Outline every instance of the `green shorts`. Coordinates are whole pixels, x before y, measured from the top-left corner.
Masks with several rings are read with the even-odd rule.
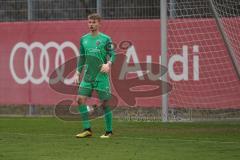
[[[92,95],[93,90],[95,90],[97,92],[98,96],[99,99],[102,100],[109,100],[111,97],[111,91],[110,84],[108,80],[104,80],[106,81],[100,81],[90,82],[82,81],[79,88],[78,93],[80,95],[91,97]]]

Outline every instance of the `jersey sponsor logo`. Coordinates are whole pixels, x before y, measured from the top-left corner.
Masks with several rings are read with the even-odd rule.
[[[90,53],[100,53],[100,49],[96,48],[89,48],[88,51]]]
[[[34,42],[29,45],[24,42],[20,42],[15,45],[12,50],[10,56],[10,71],[13,78],[18,84],[25,84],[29,82],[33,83],[34,84],[40,84],[44,82],[49,82],[49,78],[50,64],[50,59],[48,49],[53,48],[57,49],[54,64],[55,62],[55,68],[57,68],[62,64],[59,63],[61,60],[61,63],[65,63],[64,49],[67,48],[71,48],[76,56],[76,58],[79,54],[78,49],[72,42],[66,41],[59,45],[58,43],[52,41],[45,44],[43,44],[40,42]],[[18,76],[18,75],[15,70],[15,63],[14,65],[16,54],[17,54],[23,53],[21,52],[17,52],[21,49],[24,49],[25,51],[24,63],[25,77],[22,78]],[[34,52],[32,52],[34,48],[38,48],[41,50],[40,55],[39,62],[39,66],[35,66],[34,55],[33,57]],[[63,66],[62,69],[58,70],[56,79],[52,80],[51,78],[51,83],[57,82],[59,79],[63,77],[64,70]],[[41,76],[37,78],[33,76],[34,67],[39,67],[40,72]],[[73,78],[75,77],[72,77],[68,79],[64,79],[64,83],[69,84],[73,83],[74,79]]]

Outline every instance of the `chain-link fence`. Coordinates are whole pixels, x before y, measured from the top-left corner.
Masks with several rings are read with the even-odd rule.
[[[101,12],[102,16],[106,19],[156,19],[160,18],[160,0],[93,0],[28,0],[0,0],[0,21],[4,22],[9,21],[23,21],[32,20],[36,21],[47,20],[72,20],[85,19],[89,13],[97,12]],[[172,17],[178,17],[191,18],[191,16],[206,17],[211,17],[211,12],[209,8],[207,0],[198,0],[197,2],[194,0],[169,0],[169,15]],[[227,3],[220,0],[218,4],[224,3],[223,7],[231,9],[231,16],[239,16],[239,14],[236,10],[240,8],[240,4],[237,0],[235,1],[230,1]]]

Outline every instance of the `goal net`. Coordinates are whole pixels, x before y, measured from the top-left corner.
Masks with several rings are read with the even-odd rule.
[[[206,0],[208,1],[198,0],[194,1],[188,0],[170,0],[168,4],[168,11],[169,15],[168,22],[168,54],[170,58],[174,54],[183,52],[183,45],[188,49],[188,70],[183,74],[189,74],[184,76],[181,81],[174,81],[170,79],[173,89],[169,95],[169,107],[172,114],[172,118],[180,120],[185,118],[189,119],[193,118],[204,119],[235,118],[239,117],[239,111],[234,109],[239,109],[240,103],[239,95],[240,95],[239,75],[240,61],[240,47],[239,42],[240,36],[240,3],[236,0]],[[177,74],[182,74],[184,69],[184,65],[177,63],[173,66]],[[185,108],[186,112],[184,113],[175,108]]]

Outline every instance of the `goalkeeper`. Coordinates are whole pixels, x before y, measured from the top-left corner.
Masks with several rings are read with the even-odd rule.
[[[88,27],[91,32],[81,37],[80,42],[80,58],[78,62],[78,66],[77,70],[75,74],[75,82],[79,83],[80,75],[84,66],[84,75],[80,84],[78,92],[78,96],[77,100],[79,107],[79,111],[82,119],[83,127],[83,132],[76,135],[77,138],[81,138],[88,137],[92,136],[92,132],[87,108],[86,103],[87,97],[91,97],[93,90],[96,91],[101,102],[100,106],[104,108],[105,128],[105,134],[102,135],[101,138],[109,138],[112,134],[112,113],[109,105],[108,107],[108,102],[111,97],[110,83],[109,78],[109,74],[111,66],[114,61],[116,56],[111,44],[112,44],[111,38],[105,34],[99,31],[101,19],[100,15],[95,13],[88,16]]]

